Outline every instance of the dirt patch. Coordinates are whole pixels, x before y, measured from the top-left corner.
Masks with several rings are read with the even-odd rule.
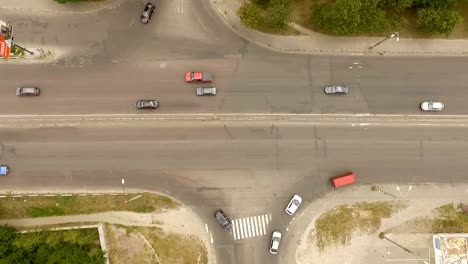
[[[121,264],[134,263],[138,259],[138,263],[145,264],[159,263],[157,257],[141,238],[137,234],[130,229],[113,225],[106,225],[106,239],[108,247],[109,253],[109,257],[110,263],[115,264]]]
[[[312,235],[317,239],[317,246],[322,252],[326,247],[334,245],[347,245],[355,232],[359,232],[363,234],[369,234],[378,230],[382,222],[382,218],[389,218],[396,212],[407,206],[406,202],[400,201],[383,201],[379,202],[361,202],[350,205],[342,205],[320,216],[315,223],[315,229]]]

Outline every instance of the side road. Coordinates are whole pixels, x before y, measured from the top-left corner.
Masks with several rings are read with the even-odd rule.
[[[433,217],[434,209],[446,204],[453,204],[466,203],[468,196],[468,185],[464,184],[451,185],[437,184],[425,184],[423,185],[389,185],[379,186],[381,191],[373,191],[371,186],[354,186],[330,192],[321,197],[303,205],[304,207],[294,221],[290,225],[283,241],[280,255],[282,264],[292,264],[321,263],[331,264],[340,263],[388,263],[389,259],[398,263],[408,263],[403,261],[396,261],[395,256],[401,259],[408,258],[415,256],[404,256],[405,252],[386,240],[378,238],[378,233],[398,228],[401,232],[389,234],[390,238],[401,243],[414,252],[421,250],[420,257],[428,260],[432,258],[432,232],[414,232],[414,226],[404,224],[416,219],[429,218]],[[315,233],[315,221],[323,214],[341,205],[358,203],[364,201],[368,202],[383,201],[404,201],[409,206],[388,218],[382,220],[382,224],[377,232],[367,235],[356,234],[349,240],[349,244],[342,246],[337,246],[321,252],[317,248],[315,239],[311,239],[311,234]],[[341,254],[332,254],[338,250]]]
[[[446,56],[468,56],[468,39],[456,40],[434,39],[408,39],[401,35],[398,43],[394,37],[383,42],[371,50],[368,48],[385,39],[380,37],[332,37],[311,31],[296,24],[292,23],[291,26],[303,34],[296,36],[279,36],[267,34],[246,28],[242,25],[236,11],[240,8],[242,0],[210,0],[214,9],[230,28],[243,38],[264,47],[283,52],[294,53],[319,54],[352,55],[416,55],[429,56],[433,55]]]

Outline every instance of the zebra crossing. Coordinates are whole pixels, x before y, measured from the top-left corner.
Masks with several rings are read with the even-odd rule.
[[[271,221],[271,214],[265,214],[261,215],[254,216],[237,219],[232,219],[232,234],[235,240],[244,239],[259,236],[266,235],[268,227],[268,225]]]

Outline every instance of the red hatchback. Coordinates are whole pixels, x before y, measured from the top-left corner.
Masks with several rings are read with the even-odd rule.
[[[336,188],[351,184],[356,182],[356,177],[355,173],[351,172],[348,172],[348,173],[341,175],[336,176],[331,178],[330,180],[332,184],[332,186]]]

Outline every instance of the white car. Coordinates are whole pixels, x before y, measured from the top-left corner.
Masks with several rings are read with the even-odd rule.
[[[270,253],[273,254],[277,254],[279,247],[281,239],[281,233],[278,231],[274,231],[272,234],[271,242],[270,247]]]
[[[442,102],[428,101],[421,103],[420,108],[421,106],[421,110],[426,111],[439,111],[443,110],[445,106],[444,105]]]
[[[201,87],[196,89],[196,94],[197,96],[210,95],[216,95],[216,88],[214,87]]]
[[[285,211],[287,214],[292,216],[297,210],[301,204],[302,202],[302,198],[298,195],[297,194],[293,196],[293,197],[290,201],[285,210]]]

